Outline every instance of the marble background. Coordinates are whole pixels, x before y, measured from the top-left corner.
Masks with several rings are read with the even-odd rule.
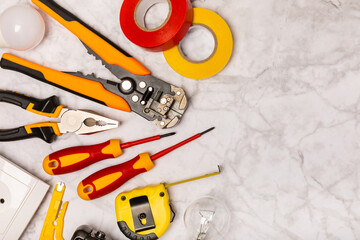
[[[64,238],[70,239],[77,226],[84,224],[89,224],[108,233],[114,239],[124,239],[117,227],[114,210],[114,199],[118,193],[137,187],[164,181],[171,182],[216,170],[216,165],[221,164],[224,169],[222,175],[209,179],[171,188],[169,192],[178,216],[161,239],[195,239],[187,236],[183,220],[183,214],[187,206],[197,198],[207,195],[222,199],[231,211],[231,227],[224,239],[318,239],[360,239],[360,165],[359,161],[360,145],[360,68],[360,2],[356,0],[212,0],[193,1],[194,6],[211,9],[223,16],[232,29],[235,41],[233,57],[227,67],[219,74],[209,79],[198,81],[181,77],[167,65],[162,54],[147,52],[129,42],[122,33],[118,23],[118,16],[122,0],[64,0],[58,2],[133,55],[152,71],[154,75],[186,90],[190,100],[189,108],[180,125],[173,129],[179,134],[165,140],[126,150],[120,161],[130,158],[140,152],[148,151],[154,153],[195,133],[216,125],[216,130],[191,144],[158,161],[153,170],[130,181],[115,192],[95,201],[85,202],[76,196],[76,187],[79,181],[95,171],[119,162],[115,159],[102,162],[77,173],[53,178],[42,171],[42,159],[51,152],[67,147],[83,144],[94,144],[113,138],[129,141],[159,133],[158,129],[135,114],[129,114],[106,108],[20,74],[0,69],[0,88],[13,90],[44,98],[54,94],[60,97],[62,103],[72,108],[91,109],[121,121],[121,126],[116,130],[90,136],[64,135],[51,145],[37,140],[27,140],[0,144],[0,153],[50,184],[65,181],[67,188],[64,199],[70,201],[65,220]],[[90,73],[94,72],[100,77],[115,79],[94,57],[87,55],[86,50],[74,35],[43,13],[47,25],[46,36],[41,45],[30,51],[24,52],[8,51],[29,60],[60,70]],[[8,128],[39,121],[44,119],[7,104],[0,104],[0,128]],[[51,195],[48,195],[22,237],[23,240],[38,239]],[[0,12],[17,2],[24,3],[28,1],[1,0]]]

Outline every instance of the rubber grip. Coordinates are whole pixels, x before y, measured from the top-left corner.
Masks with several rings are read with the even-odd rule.
[[[46,83],[59,87],[65,90],[112,108],[128,112],[132,112],[128,104],[123,98],[106,90],[103,85],[99,82],[75,76],[48,68],[23,59],[10,54],[4,53],[0,62],[0,66],[5,69],[13,70],[22,73]]]
[[[43,127],[31,127],[31,125],[26,126],[12,129],[4,130],[0,130],[0,142],[4,142],[21,140],[33,138],[39,138],[43,140],[48,143],[52,143],[55,139],[57,135],[58,129],[54,129],[54,127],[50,125],[54,123],[43,123]],[[35,125],[39,125],[41,124],[37,124]]]
[[[128,238],[132,240],[137,240],[141,239],[146,240],[155,240],[159,239],[155,233],[152,233],[145,235],[138,234],[134,232],[130,229],[125,221],[119,221],[118,224],[120,231]]]
[[[52,96],[48,98],[44,99],[39,99],[31,97],[26,95],[11,91],[4,90],[0,90],[0,102],[4,102],[12,104],[20,107],[34,113],[44,116],[51,117],[55,117],[55,118],[59,117],[60,113],[64,106],[59,104],[59,100],[56,96]]]
[[[110,193],[118,188],[126,182],[132,178],[153,168],[154,165],[148,153],[142,153],[131,160],[124,163],[109,167],[101,170],[91,175],[82,181],[78,186],[77,190],[80,197],[84,200],[92,200],[103,196]]]
[[[120,141],[114,139],[101,144],[93,145],[72,147],[55,152],[46,157],[43,162],[43,167],[46,172],[51,175],[59,175],[74,172],[89,166],[97,162],[110,158],[114,158],[118,157],[122,154],[122,150],[120,146]]]
[[[32,2],[45,12],[48,14],[65,27],[75,35],[86,45],[99,55],[107,64],[113,65],[117,65],[131,73],[138,75],[146,75],[150,74],[149,70],[148,70],[139,62],[107,38],[95,30],[65,9],[52,0],[32,0]]]

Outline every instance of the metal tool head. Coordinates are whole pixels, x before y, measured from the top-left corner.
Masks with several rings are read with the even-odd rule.
[[[102,83],[105,89],[124,98],[129,105],[132,111],[136,113],[155,124],[160,128],[164,129],[173,127],[178,124],[187,108],[188,104],[187,98],[185,92],[182,88],[176,87],[151,75],[151,74],[142,76],[133,74],[129,72],[117,65],[113,65],[106,62],[101,57],[85,44],[83,43],[89,54],[93,55],[96,59],[101,60],[103,65],[114,75],[120,80],[121,83],[109,81],[91,76],[81,76]]]
[[[94,133],[108,130],[113,129],[118,127],[119,123],[118,121],[108,118],[102,116],[85,110],[71,110],[64,108],[61,113],[60,116],[61,121],[58,123],[59,129],[61,133],[65,133],[70,132],[78,134],[90,134]]]

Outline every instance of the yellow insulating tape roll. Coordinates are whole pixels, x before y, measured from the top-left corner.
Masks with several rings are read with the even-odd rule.
[[[213,76],[222,70],[227,64],[232,54],[233,46],[233,40],[231,30],[225,21],[216,13],[210,10],[201,8],[193,8],[193,25],[199,25],[208,29],[212,33],[215,40],[215,49],[209,58],[199,62],[193,61],[185,57],[181,50],[179,45],[163,52],[167,62],[176,72],[186,77],[196,79],[205,79]]]

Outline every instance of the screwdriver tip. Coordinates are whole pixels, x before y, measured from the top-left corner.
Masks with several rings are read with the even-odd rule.
[[[165,134],[161,135],[160,134],[160,138],[168,137],[176,134],[176,132],[172,132],[170,133]]]
[[[213,128],[210,128],[200,133],[200,135],[203,135],[215,129],[215,127],[211,127]]]

